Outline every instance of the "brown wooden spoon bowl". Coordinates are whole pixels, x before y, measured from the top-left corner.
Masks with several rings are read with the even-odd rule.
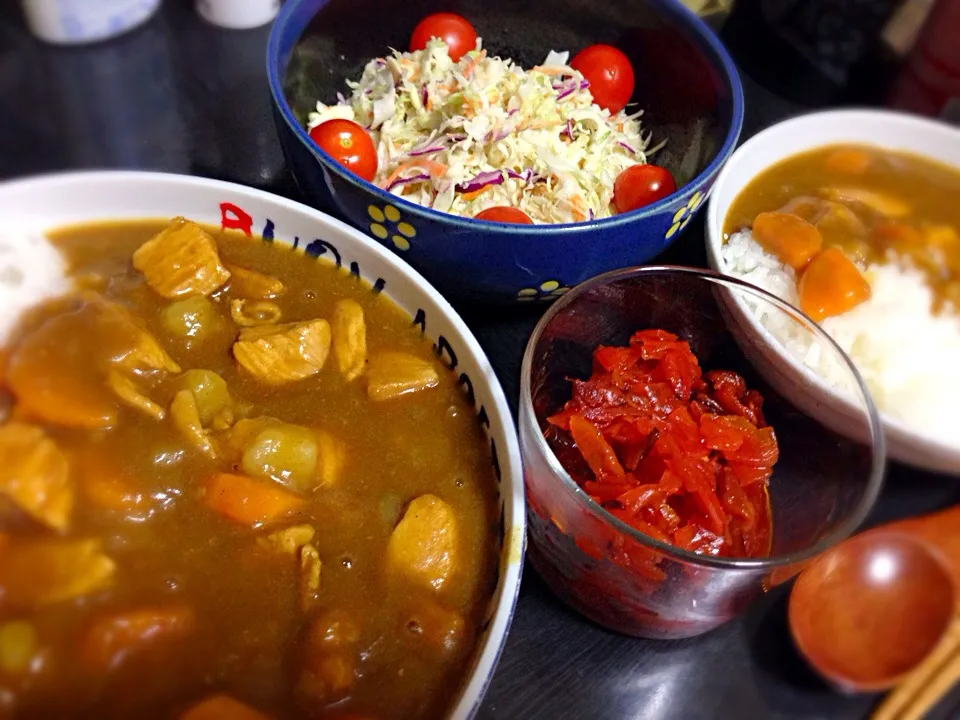
[[[876,530],[853,537],[818,557],[799,576],[790,596],[788,618],[795,643],[814,669],[839,689],[854,692],[880,691],[890,688],[922,661],[940,640],[956,610],[957,593],[951,572],[937,549],[910,535],[882,530]]]

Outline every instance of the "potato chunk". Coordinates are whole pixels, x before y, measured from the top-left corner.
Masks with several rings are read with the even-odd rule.
[[[226,382],[214,371],[203,369],[190,369],[177,380],[177,389],[182,390],[187,390],[193,395],[200,420],[203,426],[209,426],[218,415],[225,410],[232,407],[232,399]]]
[[[324,319],[247,329],[241,332],[233,347],[234,356],[239,364],[258,379],[268,384],[276,385],[304,379],[318,373],[323,366],[329,353],[331,338],[330,325]]]
[[[404,352],[384,352],[372,358],[367,371],[368,395],[371,399],[376,401],[393,399],[410,393],[419,392],[439,385],[439,374],[430,362]]]
[[[147,285],[162,297],[175,298],[191,295],[209,295],[227,282],[231,273],[221,264],[215,240],[200,226],[179,216],[166,228],[135,251],[133,255],[133,266],[143,274]]]
[[[12,541],[5,546],[0,554],[0,607],[5,608],[12,606],[20,608],[51,604],[86,595],[103,589],[108,586],[116,570],[114,562],[102,552],[100,539],[73,540]]]
[[[404,574],[414,581],[434,590],[439,590],[450,577],[457,565],[458,539],[457,523],[453,510],[446,502],[428,493],[413,500],[390,537],[387,550],[387,566]]]
[[[318,440],[315,434],[306,428],[286,423],[276,423],[265,428],[255,436],[245,449],[241,461],[241,467],[246,474],[256,477],[269,478],[297,492],[308,492],[314,490],[318,484],[317,474],[318,460]]]
[[[221,319],[213,302],[204,296],[196,295],[182,300],[175,301],[167,306],[161,311],[160,318],[164,328],[172,336],[185,340],[203,340],[218,329]]]
[[[53,441],[39,427],[15,422],[0,426],[0,493],[7,495],[20,509],[36,520],[55,530],[62,531],[67,530],[74,497],[74,488],[69,478],[68,461]]]
[[[366,333],[366,326],[362,307],[355,301],[348,299],[342,299],[336,303],[332,324],[333,347],[339,369],[349,383],[361,375],[365,367],[367,358]]]

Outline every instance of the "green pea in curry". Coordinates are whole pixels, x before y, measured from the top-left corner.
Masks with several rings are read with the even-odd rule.
[[[50,237],[64,255],[78,290],[28,312],[4,350],[0,385],[6,399],[0,441],[0,716],[19,718],[178,718],[185,720],[436,717],[449,708],[467,669],[494,586],[497,559],[495,482],[484,438],[454,379],[400,309],[349,274],[292,250],[178,219],[168,224],[149,221],[70,227]]]

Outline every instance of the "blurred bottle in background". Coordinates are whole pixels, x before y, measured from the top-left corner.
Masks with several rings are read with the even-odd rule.
[[[190,169],[189,136],[180,111],[172,64],[171,33],[161,14],[131,32],[104,43],[45,49],[36,56],[43,69],[43,83],[49,100],[51,117],[56,118],[55,132],[63,136],[60,143],[65,155],[61,160],[66,167],[134,168],[186,173]],[[83,0],[93,6],[101,0]]]
[[[681,3],[696,13],[709,25],[718,32],[733,9],[734,4],[734,0],[681,0]]]
[[[249,29],[227,28],[189,17],[174,17],[179,8],[170,7],[168,14],[177,28],[177,55],[175,62],[180,107],[191,130],[187,143],[190,148],[191,174],[230,180],[286,194],[292,191],[282,184],[289,179],[273,121],[273,105],[264,61],[270,26],[265,24]]]
[[[217,26],[230,29],[247,29],[259,27],[272,21],[279,9],[282,0],[196,0],[197,11],[205,20]]]
[[[154,15],[162,0],[22,0],[24,15],[31,32],[44,41],[55,44],[78,44],[101,41],[124,33],[144,23]]]
[[[960,0],[938,0],[933,6],[905,63],[892,87],[887,103],[895,108],[939,118],[960,125]]]

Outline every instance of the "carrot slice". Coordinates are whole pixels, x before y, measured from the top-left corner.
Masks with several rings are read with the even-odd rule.
[[[598,479],[602,479],[608,473],[620,478],[624,475],[624,471],[613,449],[597,428],[581,415],[574,415],[569,420],[570,433],[588,465]]]
[[[763,212],[755,218],[752,230],[754,239],[765,249],[774,254],[784,263],[795,269],[801,269],[807,265],[821,249],[823,241],[820,233],[815,226],[796,215],[778,212]]]
[[[825,161],[825,165],[828,171],[844,174],[855,175],[860,175],[866,172],[870,166],[871,162],[871,157],[866,151],[855,148],[840,148],[828,155]]]
[[[870,286],[858,269],[840,249],[832,247],[825,250],[814,259],[801,277],[798,288],[801,309],[815,321],[819,322],[826,318],[844,313],[869,299],[871,294]]]
[[[99,391],[91,387],[78,378],[54,370],[51,366],[33,361],[29,353],[15,352],[7,366],[7,383],[18,404],[27,415],[52,424],[81,429],[95,429],[108,427],[116,423],[117,405],[104,391]]]
[[[445,164],[424,158],[417,158],[401,164],[379,185],[384,188],[389,187],[391,183],[406,171],[411,169],[418,168],[427,172],[434,177],[440,176],[446,172],[447,168]]]
[[[277,486],[270,481],[252,479],[247,476],[227,473],[219,473],[207,480],[205,500],[208,507],[228,519],[244,525],[257,526],[279,519],[300,509],[305,502],[302,498]]]
[[[179,720],[270,720],[270,717],[226,695],[221,694],[212,696],[196,704],[181,715]]]

